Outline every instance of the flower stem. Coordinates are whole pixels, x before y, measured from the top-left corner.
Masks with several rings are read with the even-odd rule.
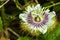
[[[5,4],[9,2],[9,0],[6,1],[6,2],[1,5],[0,4],[0,8],[4,6]]]
[[[53,3],[55,4],[45,7],[45,9],[49,8],[48,9],[52,7],[60,4],[60,2],[56,3]]]
[[[22,6],[19,2],[18,0],[13,0],[15,3],[17,8],[21,10],[23,9],[21,8]]]

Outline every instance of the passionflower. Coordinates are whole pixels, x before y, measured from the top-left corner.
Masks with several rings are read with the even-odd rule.
[[[31,5],[33,6],[27,6],[25,12],[20,14],[19,16],[20,20],[21,18],[23,22],[21,22],[21,25],[22,29],[26,30],[27,31],[33,35],[39,35],[40,33],[45,34],[48,30],[48,29],[54,25],[56,21],[54,20],[56,19],[54,19],[56,15],[54,11],[50,12],[50,10],[49,9],[45,9],[45,7],[42,8],[40,5],[40,4],[35,5],[37,6]]]

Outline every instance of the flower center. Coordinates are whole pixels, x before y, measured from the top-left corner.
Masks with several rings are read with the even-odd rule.
[[[37,16],[33,19],[37,22],[40,22],[41,20],[39,16]]]
[[[35,27],[43,27],[45,24],[46,26],[46,24],[48,21],[48,16],[45,12],[44,16],[43,14],[44,18],[40,17],[42,16],[37,15],[36,15],[32,17],[32,15],[33,14],[29,13],[27,18],[27,22]],[[42,19],[43,19],[43,20],[42,21]]]

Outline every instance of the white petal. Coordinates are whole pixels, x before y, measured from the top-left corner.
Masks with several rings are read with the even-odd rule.
[[[19,17],[20,18],[25,22],[28,22],[26,21],[27,15],[25,14],[20,14]]]
[[[50,12],[49,17],[50,19],[56,16],[55,12],[53,11],[54,12]]]
[[[48,24],[45,25],[41,28],[43,29],[42,32],[44,35],[46,33],[48,28]],[[49,22],[49,24],[50,24],[50,23]]]
[[[47,24],[49,26],[53,25],[54,23],[54,21],[53,20],[49,20]]]
[[[44,30],[42,30],[42,32],[44,35],[47,31],[47,28]]]
[[[41,8],[40,5],[41,4],[37,4],[35,7],[35,9]]]
[[[47,31],[47,27],[43,28],[41,27],[39,28],[38,28],[42,34],[45,34]]]

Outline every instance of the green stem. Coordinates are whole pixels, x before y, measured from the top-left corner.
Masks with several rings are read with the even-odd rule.
[[[60,4],[60,2],[56,3],[55,3],[52,5],[45,7],[47,9],[48,7],[48,9],[52,7]]]
[[[3,30],[2,21],[0,16],[0,30]]]
[[[5,4],[9,2],[9,0],[6,1],[6,2],[1,5],[0,4],[0,8],[4,6]]]
[[[20,10],[22,10],[34,0],[30,0],[29,3],[28,0],[27,1],[25,0],[24,0],[25,4],[26,5],[21,5],[18,0],[14,0],[15,3],[17,8]]]
[[[22,5],[20,4],[18,0],[14,0],[15,3],[17,8],[21,10],[22,10]]]

